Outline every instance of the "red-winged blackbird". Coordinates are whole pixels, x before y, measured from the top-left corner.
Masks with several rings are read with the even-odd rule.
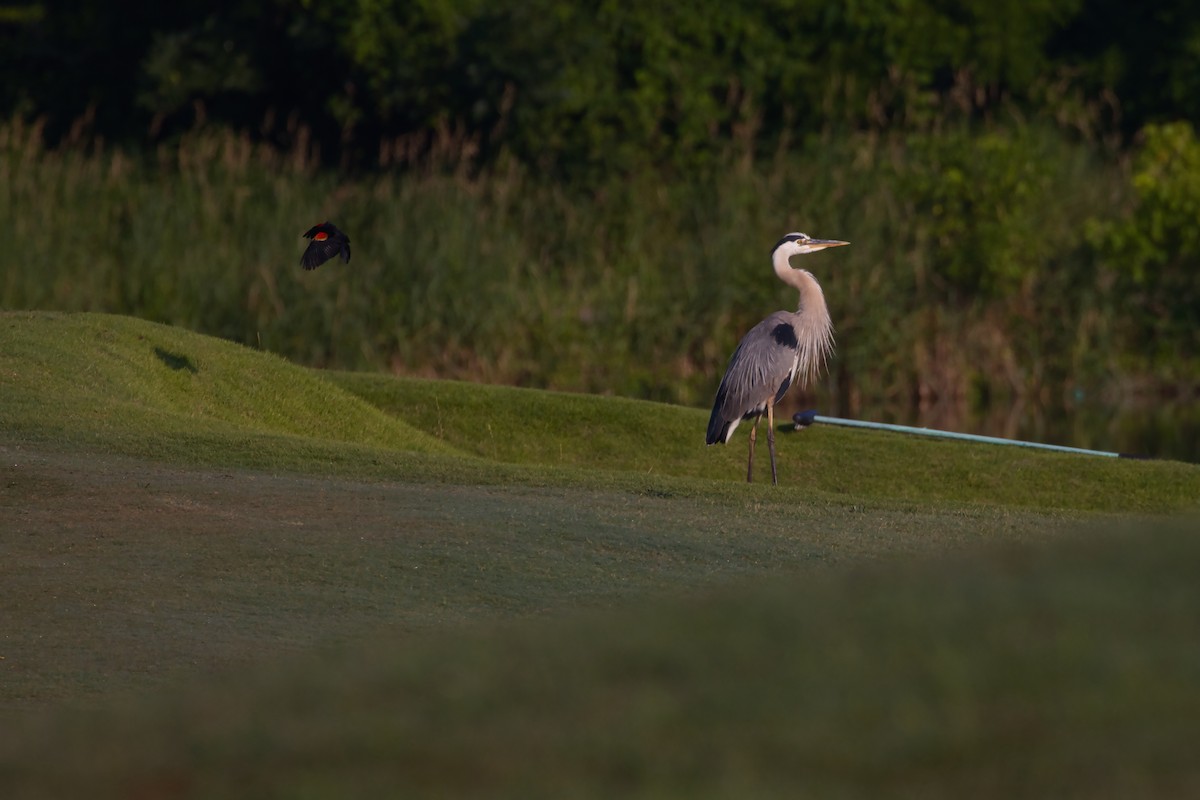
[[[303,236],[312,240],[301,257],[301,264],[305,270],[313,270],[335,256],[340,254],[344,262],[349,262],[351,253],[350,248],[350,239],[329,221],[311,227]]]

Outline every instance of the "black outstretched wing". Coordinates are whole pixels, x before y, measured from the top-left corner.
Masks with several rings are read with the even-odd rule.
[[[301,264],[305,270],[312,270],[334,257],[340,255],[345,263],[350,261],[350,241],[348,237],[331,223],[326,222],[309,229],[303,236],[312,240],[301,257]]]

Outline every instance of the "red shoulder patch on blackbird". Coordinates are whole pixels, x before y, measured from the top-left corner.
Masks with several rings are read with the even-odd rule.
[[[300,262],[304,269],[309,270],[315,269],[333,257],[340,255],[344,262],[348,263],[351,255],[350,244],[350,239],[334,225],[328,221],[311,227],[303,236],[311,240],[302,257]]]

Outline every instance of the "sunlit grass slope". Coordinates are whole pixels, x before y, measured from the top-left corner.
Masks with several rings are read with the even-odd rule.
[[[1178,462],[1147,462],[1061,454],[1017,448],[941,441],[880,432],[815,427],[799,432],[779,432],[777,442],[781,488],[772,491],[792,502],[836,497],[854,503],[977,504],[1117,512],[1156,511],[1196,507],[1200,502],[1200,467]],[[642,401],[360,373],[327,373],[332,381],[458,449],[501,462],[552,464],[563,467],[624,470],[643,475],[670,475],[738,482],[744,480],[747,434],[741,429],[729,445],[708,447],[703,444],[708,411]],[[770,481],[765,437],[760,429],[756,481]]]
[[[223,447],[235,461],[268,441],[289,440],[294,447],[310,440],[357,444],[422,453],[447,453],[451,448],[311,373],[272,355],[211,337],[127,317],[98,314],[11,312],[0,314],[0,421],[5,429],[60,442],[99,446],[121,452],[191,457],[209,461],[220,458]]]
[[[1189,526],[1162,524],[1116,535],[1099,529],[1040,548],[988,547],[947,560],[878,563],[825,574],[779,574],[608,613],[509,624],[464,635],[392,642],[381,636],[346,650],[259,670],[54,728],[36,737],[9,737],[0,752],[0,777],[20,796],[51,797],[781,797],[1111,798],[1196,796],[1200,786],[1195,744],[1200,728],[1200,640],[1194,634],[1200,598],[1195,572],[1200,542]]]
[[[300,368],[268,353],[172,327],[108,314],[0,313],[0,426],[11,434],[132,455],[150,455],[200,465],[263,467],[327,474],[466,482],[550,484],[754,497],[787,504],[819,500],[857,504],[980,505],[1109,512],[1164,511],[1194,507],[1200,497],[1200,467],[1174,462],[1137,462],[926,440],[898,435],[817,427],[777,436],[781,487],[766,486],[769,470],[765,442],[760,443],[757,487],[743,486],[746,437],[741,431],[729,446],[704,446],[705,410],[633,400],[371,374],[316,371]]]

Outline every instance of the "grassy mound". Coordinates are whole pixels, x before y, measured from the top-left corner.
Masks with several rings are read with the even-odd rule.
[[[265,441],[279,438],[361,444],[419,453],[448,453],[452,449],[305,370],[267,353],[167,326],[113,315],[9,312],[0,314],[0,375],[4,388],[0,419],[7,430],[54,441],[75,442],[139,454],[169,454],[201,460],[219,459],[226,448],[248,454]]]
[[[0,424],[8,433],[66,445],[209,466],[238,466],[352,476],[482,483],[569,485],[795,503],[810,502],[975,505],[1108,512],[1157,512],[1194,507],[1200,494],[1200,466],[1171,462],[1136,462],[929,440],[884,433],[820,427],[777,435],[781,488],[771,489],[765,441],[760,441],[756,487],[744,487],[745,433],[726,446],[704,446],[705,410],[632,400],[380,375],[305,370],[267,353],[171,327],[109,314],[0,313]]]

